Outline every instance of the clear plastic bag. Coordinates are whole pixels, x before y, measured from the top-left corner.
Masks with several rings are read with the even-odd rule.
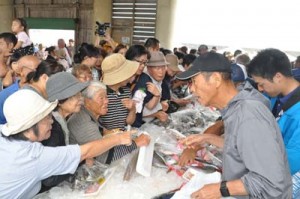
[[[83,195],[95,195],[108,179],[112,172],[108,169],[108,165],[103,164],[95,160],[93,166],[81,165],[77,170],[75,174],[75,179],[73,183],[72,184],[72,189],[79,191],[83,193]]]

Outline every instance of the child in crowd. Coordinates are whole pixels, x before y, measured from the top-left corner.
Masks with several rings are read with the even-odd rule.
[[[23,55],[30,55],[34,54],[34,47],[27,33],[27,25],[26,21],[22,18],[17,18],[13,20],[11,30],[12,28],[12,31],[16,36],[18,39],[18,41],[14,48],[17,51]]]
[[[18,74],[16,73],[17,65],[17,61],[21,58],[21,54],[19,52],[15,52],[8,58],[7,63],[7,65],[9,68],[7,72],[2,81],[3,89],[9,86],[15,82]]]

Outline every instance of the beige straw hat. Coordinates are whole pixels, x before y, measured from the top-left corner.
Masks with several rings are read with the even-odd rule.
[[[101,66],[103,74],[103,83],[107,85],[114,85],[128,79],[134,75],[138,69],[139,65],[139,63],[135,61],[132,61],[126,60],[124,56],[118,53],[116,53],[109,56],[104,59]]]

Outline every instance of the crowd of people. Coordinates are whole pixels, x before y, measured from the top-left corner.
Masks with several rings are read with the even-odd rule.
[[[211,144],[223,149],[223,170],[221,183],[209,184],[192,194],[191,198],[216,198],[232,196],[236,198],[300,198],[300,57],[292,64],[284,52],[272,48],[262,50],[252,59],[244,52],[218,54],[215,46],[210,50],[204,43],[196,50],[185,47],[170,49],[161,48],[158,38],[148,38],[144,44],[138,44],[128,47],[122,44],[116,44],[107,33],[104,41],[97,38],[95,44],[82,43],[75,51],[74,40],[69,40],[71,48],[67,48],[64,39],[58,39],[58,45],[46,48],[47,54],[44,54],[43,45],[39,46],[39,51],[34,52],[32,43],[26,32],[26,20],[19,18],[12,22],[12,32],[0,33],[0,74],[1,80],[0,103],[0,159],[5,160],[1,162],[0,179],[0,198],[31,198],[40,192],[45,191],[69,178],[76,170],[79,164],[93,165],[95,160],[108,165],[140,147],[149,145],[151,137],[144,134],[133,136],[137,130],[130,130],[130,126],[138,128],[144,124],[156,120],[166,122],[170,114],[192,102],[186,97],[193,94],[202,105],[214,107],[220,111],[221,117],[210,127],[203,132],[188,137],[180,142],[186,146],[178,162],[180,166],[189,165],[194,159],[197,152],[206,144]]]

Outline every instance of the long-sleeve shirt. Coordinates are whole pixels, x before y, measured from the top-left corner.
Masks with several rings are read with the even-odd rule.
[[[249,196],[233,196],[237,198],[292,198],[292,183],[286,154],[280,130],[275,119],[267,106],[261,103],[260,96],[255,90],[247,88],[241,91],[231,100],[226,108],[221,111],[224,122],[225,130],[225,134],[223,154],[223,170],[222,179],[227,181],[241,179]]]

